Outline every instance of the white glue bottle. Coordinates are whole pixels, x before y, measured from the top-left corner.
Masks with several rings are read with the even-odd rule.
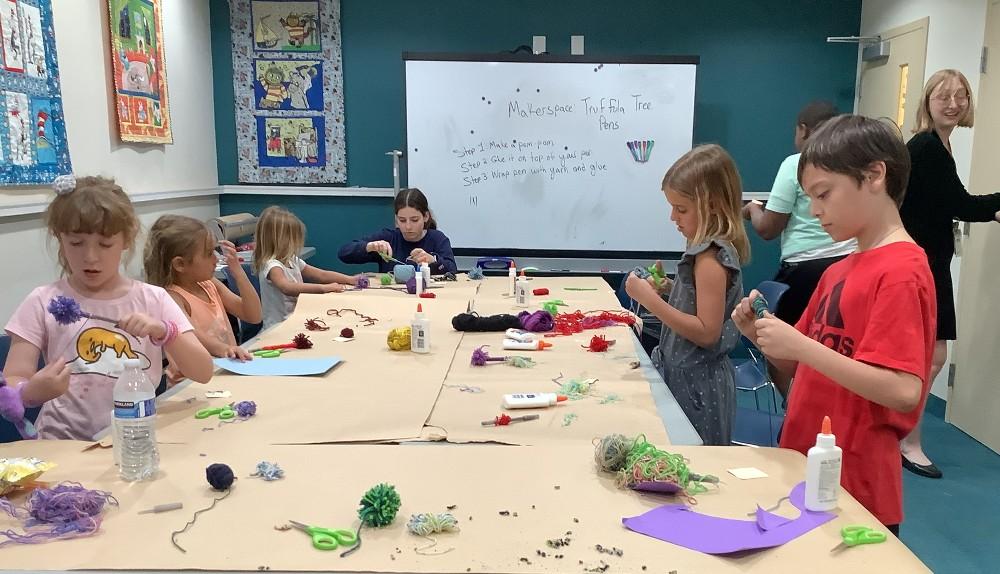
[[[411,323],[411,350],[416,353],[424,354],[429,353],[430,349],[429,336],[430,324],[422,309],[422,304],[418,304],[417,310]]]
[[[414,274],[415,288],[415,293],[418,297],[423,293],[425,288],[424,281],[424,277],[422,273],[418,271]]]
[[[536,408],[548,407],[567,400],[567,396],[554,393],[516,393],[503,395],[503,405],[504,409]]]
[[[522,269],[520,276],[515,283],[515,305],[518,307],[526,307],[530,306],[531,292],[528,281],[523,270]]]
[[[426,290],[432,281],[430,265],[425,262],[420,264],[420,272],[423,277],[423,282]]]
[[[516,295],[515,289],[515,285],[517,277],[515,263],[511,260],[508,271],[509,292],[508,295],[512,297]]]
[[[842,449],[835,444],[835,438],[831,430],[831,419],[826,415],[823,420],[821,432],[817,436],[816,444],[807,452],[807,460],[804,503],[807,510],[814,511],[828,511],[837,508],[841,476],[842,458]]]

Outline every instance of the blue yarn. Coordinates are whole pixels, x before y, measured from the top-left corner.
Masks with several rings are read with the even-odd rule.
[[[257,464],[256,471],[252,476],[261,478],[267,481],[272,481],[280,479],[284,477],[284,471],[279,467],[277,463],[273,463],[266,461],[262,461]]]

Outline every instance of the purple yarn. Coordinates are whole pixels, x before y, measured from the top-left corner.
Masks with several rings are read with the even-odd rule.
[[[25,418],[25,409],[19,388],[8,385],[0,373],[0,416],[14,425],[23,439],[37,439],[37,432],[33,424]]]
[[[489,362],[501,362],[507,359],[504,357],[491,357],[485,349],[486,346],[481,346],[473,351],[471,359],[471,364],[474,366],[485,366]]]
[[[247,418],[255,415],[256,411],[256,404],[252,401],[241,401],[234,404],[233,407],[239,417],[243,418]]]
[[[370,281],[368,277],[364,275],[360,275],[356,280],[356,287],[359,289],[366,289],[370,287]]]
[[[23,521],[25,530],[41,526],[48,526],[43,530],[36,529],[31,534],[21,534],[12,530],[0,531],[0,535],[8,538],[0,546],[11,542],[31,544],[45,542],[56,539],[66,539],[92,535],[99,529],[102,519],[101,515],[106,504],[118,506],[118,501],[108,492],[96,490],[88,490],[78,483],[64,482],[52,488],[38,488],[31,493],[24,509],[13,508],[9,503],[2,506],[5,511]]]
[[[406,288],[408,293],[412,295],[416,294],[416,281],[415,275],[405,282]]]
[[[523,329],[533,332],[544,332],[551,331],[554,327],[554,319],[548,311],[542,310],[531,313],[527,311],[522,311],[518,316]]]
[[[47,307],[47,311],[54,317],[59,324],[64,325],[73,324],[86,316],[78,303],[73,298],[65,296],[57,296],[51,299]]]

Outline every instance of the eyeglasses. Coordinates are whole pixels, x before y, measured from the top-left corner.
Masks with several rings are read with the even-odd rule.
[[[958,105],[963,105],[969,102],[969,94],[963,91],[952,94],[939,94],[931,97],[932,100],[945,104],[950,103],[948,102],[953,101]]]

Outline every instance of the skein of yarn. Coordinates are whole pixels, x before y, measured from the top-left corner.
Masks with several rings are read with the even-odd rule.
[[[411,328],[407,326],[408,327],[398,327],[391,330],[387,336],[387,346],[394,351],[403,351],[411,349]]]
[[[554,320],[552,314],[544,310],[540,310],[530,313],[527,311],[523,311],[517,315],[522,328],[529,331],[536,332],[546,332],[551,330],[554,326]]]
[[[515,316],[507,314],[503,314],[488,316],[484,317],[474,313],[463,313],[453,317],[452,322],[453,328],[458,331],[473,332],[503,332],[510,328],[522,328],[520,320]]]
[[[213,489],[220,491],[228,490],[232,485],[235,479],[235,476],[232,470],[228,465],[220,463],[214,463],[206,468],[206,478]]]

